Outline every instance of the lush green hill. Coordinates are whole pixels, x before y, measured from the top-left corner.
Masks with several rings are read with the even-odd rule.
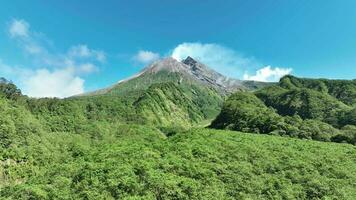
[[[138,111],[138,115],[142,116],[151,124],[159,126],[189,126],[192,124],[196,124],[206,119],[211,119],[217,115],[220,108],[221,107],[222,97],[213,90],[209,90],[208,88],[199,87],[198,85],[180,85],[170,82],[166,83],[154,84],[149,87],[142,96],[140,96],[134,104]]]
[[[322,79],[318,79],[298,78],[290,75],[283,77],[280,81],[279,86],[289,89],[296,88],[306,88],[318,91],[325,94],[326,93],[336,98],[346,104],[352,106],[356,106],[356,79],[352,80],[338,80]]]
[[[220,114],[213,122],[211,128],[228,129],[249,132],[269,134],[288,135],[288,136],[326,141],[356,143],[356,107],[351,103],[353,100],[352,93],[350,88],[356,88],[355,81],[336,81],[305,79],[301,79],[290,76],[283,77],[278,85],[267,87],[253,93],[245,92],[238,92],[233,95],[226,101]],[[338,93],[346,95],[334,95],[336,90],[337,87]],[[346,99],[352,99],[352,101],[346,101]],[[343,91],[341,88],[347,88]]]
[[[356,98],[356,81],[338,80],[310,79],[304,79],[291,76],[287,76],[282,78],[278,85],[262,89],[255,93],[266,105],[277,109],[278,113],[282,115],[292,115],[297,114],[304,119],[317,119],[338,127],[345,125],[345,122],[341,122],[341,114],[350,112],[356,106],[352,103]]]
[[[299,115],[303,119],[317,119],[324,122],[329,123],[335,126],[339,126],[338,118],[340,113],[348,112],[353,108],[346,105],[340,101],[333,97],[327,94],[316,91],[311,89],[301,88],[286,89],[275,86],[271,88],[262,89],[255,94],[259,98],[268,106],[275,108],[279,114],[284,115],[290,115],[288,116]]]

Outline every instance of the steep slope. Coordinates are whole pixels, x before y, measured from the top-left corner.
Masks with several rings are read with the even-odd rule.
[[[352,96],[349,89],[353,84],[353,81],[342,81],[343,83],[324,80],[299,79],[290,75],[281,79],[278,85],[264,88],[253,93],[245,92],[238,92],[233,95],[225,102],[222,110],[216,119],[212,122],[211,127],[221,129],[228,129],[249,132],[284,135],[295,137],[312,139],[326,141],[356,143],[356,107],[343,103],[342,100],[350,99],[346,96]],[[338,88],[339,92],[346,94],[342,98],[332,96],[333,92],[333,88]],[[337,87],[344,87],[346,84],[348,93]],[[337,86],[331,84],[335,82]],[[329,83],[327,87],[325,83]],[[350,102],[349,103],[353,101],[352,97]]]
[[[282,115],[293,115],[297,114],[304,119],[316,119],[331,124],[336,127],[340,127],[346,125],[345,123],[340,121],[343,115],[352,111],[355,107],[354,102],[356,98],[356,80],[341,80],[311,79],[299,78],[289,75],[282,78],[277,86],[267,87],[254,93],[268,106],[270,106],[277,110],[278,113]]]
[[[302,88],[285,89],[278,87],[267,88],[263,89],[257,92],[256,91],[256,96],[262,100],[266,105],[272,107],[277,110],[278,113],[282,115],[287,115],[291,116],[297,114],[303,119],[316,119],[338,126],[337,119],[337,115],[343,112],[350,111],[351,107],[346,105],[342,102],[326,93],[319,92],[312,89]]]
[[[211,119],[217,115],[221,105],[222,99],[215,91],[195,85],[185,86],[175,84],[171,82],[166,83],[152,84],[138,100],[134,102],[134,105],[137,109],[138,115],[142,116],[150,123],[160,126],[187,126],[198,123],[206,119]]]
[[[297,88],[306,88],[318,91],[322,93],[326,93],[336,98],[346,104],[356,106],[356,79],[352,80],[337,80],[321,79],[317,79],[299,78],[289,75],[282,78],[279,84],[280,87],[288,89]]]

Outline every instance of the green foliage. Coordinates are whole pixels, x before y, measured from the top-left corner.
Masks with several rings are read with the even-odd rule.
[[[21,93],[21,91],[12,83],[5,80],[0,79],[0,96],[2,96],[9,99],[17,99],[22,96]]]
[[[303,88],[295,88],[287,90],[278,86],[273,86],[272,88],[268,88],[260,90],[256,92],[256,96],[259,98],[268,106],[275,108],[280,115],[287,115],[291,116],[296,114],[305,119],[315,119],[323,121],[327,123],[331,123],[336,126],[338,126],[338,113],[350,110],[350,107],[337,100],[337,99],[327,94],[316,91],[311,89]]]
[[[42,126],[34,116],[23,106],[15,102],[6,99],[0,98],[0,111],[1,115],[0,120],[0,146],[5,148],[11,145],[18,145],[26,143],[25,139],[28,135],[40,132],[42,131]]]
[[[294,80],[284,79],[280,84],[284,86],[271,86],[255,92],[255,94],[248,92],[238,92],[230,96],[224,104],[221,112],[211,125],[212,128],[234,130],[248,132],[288,136],[323,141],[346,142],[353,144],[353,136],[346,129],[338,130],[337,128],[349,125],[353,125],[356,118],[355,109],[353,109],[327,94],[322,93],[323,89],[319,89],[323,86],[317,87],[321,92],[309,89],[298,89],[299,83],[288,83]]]
[[[142,96],[140,96],[134,104],[138,111],[138,115],[143,116],[148,123],[163,126],[189,126],[197,123],[205,119],[213,117],[217,115],[222,98],[212,91],[204,88],[193,85],[189,86],[185,85],[178,85],[171,82],[166,83],[156,84],[151,85]]]
[[[339,113],[338,118],[338,122],[340,127],[350,124],[351,125],[356,125],[356,107],[355,107],[352,109],[347,111],[341,112]]]
[[[149,86],[137,85],[138,90],[131,90],[133,85],[127,86],[127,90],[123,90],[107,95],[99,95],[58,99],[54,98],[32,99],[18,93],[17,88],[5,83],[0,93],[0,199],[355,199],[356,155],[355,147],[349,144],[337,144],[227,131],[221,131],[209,129],[189,129],[194,125],[214,117],[219,109],[222,98],[215,90],[188,81],[183,83],[178,80]],[[218,127],[247,132],[262,133],[355,144],[356,128],[353,124],[355,111],[351,106],[341,103],[335,121],[342,128],[338,129],[320,120],[302,118],[296,112],[292,115],[280,115],[277,108],[267,107],[265,102],[252,93],[240,92],[231,96],[224,105],[222,112],[214,122]],[[279,86],[267,89],[282,94],[290,90]],[[317,118],[325,121],[335,115],[327,114]],[[327,101],[333,103],[335,98],[328,94]],[[321,85],[321,93],[325,91]]]
[[[304,141],[271,136],[245,134],[236,132],[199,129],[178,133],[168,138],[161,134],[157,129],[138,125],[113,125],[101,139],[92,138],[85,130],[82,134],[52,133],[44,133],[39,136],[32,135],[28,137],[28,143],[22,146],[12,147],[11,151],[24,152],[26,158],[18,155],[3,159],[0,168],[0,196],[5,199],[352,199],[355,195],[354,184],[356,177],[354,172],[356,160],[356,152],[354,146],[308,141]]]
[[[342,128],[342,132],[339,134],[338,134],[331,138],[332,141],[337,142],[344,143],[348,143],[356,145],[356,126],[351,125],[347,125]]]
[[[283,119],[271,109],[267,108],[256,96],[251,93],[247,92],[237,92],[229,97],[229,98],[225,103],[219,116],[213,121],[211,126],[215,128],[224,128],[232,130],[237,130],[245,132],[264,133],[269,133],[273,131],[278,129],[280,121]]]
[[[319,79],[315,79],[299,78],[289,75],[287,75],[280,80],[279,86],[287,89],[300,88],[306,88],[314,90],[334,97],[346,104],[352,106],[356,106],[356,79],[350,81],[346,80],[337,80]]]

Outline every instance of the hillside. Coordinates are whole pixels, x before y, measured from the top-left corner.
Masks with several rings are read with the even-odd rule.
[[[138,115],[142,116],[151,124],[162,126],[188,126],[192,124],[196,124],[206,119],[211,119],[217,115],[220,108],[221,107],[222,97],[217,94],[214,90],[208,90],[207,88],[203,88],[196,85],[191,85],[190,87],[179,85],[169,82],[165,83],[151,85],[140,98],[135,101],[134,105],[137,109]]]
[[[287,76],[282,78],[278,84],[258,90],[253,93],[245,92],[238,92],[231,96],[225,103],[221,112],[217,118],[212,122],[211,127],[215,128],[267,134],[273,134],[326,141],[356,143],[356,108],[353,102],[356,89],[356,81],[345,81],[317,79],[302,79],[291,76]]]
[[[352,80],[338,80],[322,79],[318,79],[298,78],[290,75],[282,78],[279,85],[281,87],[289,89],[296,88],[306,88],[318,91],[325,94],[326,93],[336,98],[347,105],[354,106],[356,105],[356,79]]]

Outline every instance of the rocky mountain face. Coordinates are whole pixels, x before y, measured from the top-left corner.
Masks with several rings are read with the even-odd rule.
[[[248,89],[244,86],[244,82],[240,80],[229,78],[209,68],[205,65],[197,61],[190,57],[185,58],[182,62],[190,67],[190,72],[194,75],[196,79],[200,80],[206,84],[211,85],[214,87],[219,88],[219,89],[229,93],[237,89]]]

